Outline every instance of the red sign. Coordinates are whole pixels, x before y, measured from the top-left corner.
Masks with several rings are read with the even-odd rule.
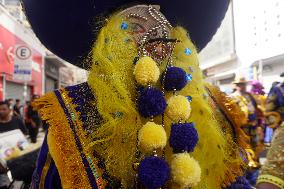
[[[27,46],[31,47],[31,45],[27,44],[11,32],[9,31],[1,25],[0,26],[0,71],[1,75],[5,74],[7,80],[13,81],[14,63],[14,50],[16,45],[20,45]],[[42,79],[43,71],[43,55],[35,49],[31,49],[31,52],[16,52],[19,53],[27,53],[25,54],[19,54],[20,57],[24,57],[29,56],[32,54],[33,65],[32,76],[32,80],[27,84],[33,86],[33,93],[36,94],[42,95],[42,89],[43,77]]]

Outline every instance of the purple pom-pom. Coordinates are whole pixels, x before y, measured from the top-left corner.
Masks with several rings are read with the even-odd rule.
[[[193,152],[195,147],[197,144],[199,139],[197,131],[194,127],[194,124],[192,123],[180,123],[176,124],[173,124],[171,127],[170,141],[170,145],[173,149],[174,153],[180,153],[184,151],[189,152]]]
[[[138,170],[138,177],[141,184],[149,189],[155,189],[160,188],[166,183],[169,178],[170,174],[170,170],[168,165],[166,161],[158,157],[150,156],[152,157],[147,157],[143,160],[140,163]]]
[[[187,76],[186,72],[182,69],[178,67],[169,67],[165,76],[164,77],[164,86],[165,90],[169,91],[174,90],[174,89],[179,91],[180,90],[184,88],[187,84],[188,80],[187,81]]]
[[[154,88],[148,88],[142,91],[138,100],[138,110],[140,114],[144,117],[148,117],[155,116],[162,114],[165,110],[167,105],[164,97],[162,92]]]

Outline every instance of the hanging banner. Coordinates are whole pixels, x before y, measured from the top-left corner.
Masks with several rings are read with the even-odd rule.
[[[24,45],[16,45],[14,52],[14,69],[13,78],[14,80],[27,81],[31,81],[32,79],[32,51],[28,46]]]

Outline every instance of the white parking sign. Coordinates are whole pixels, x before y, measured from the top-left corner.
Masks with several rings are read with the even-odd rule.
[[[13,78],[16,80],[27,81],[31,81],[32,67],[32,52],[30,48],[28,46],[24,45],[16,45],[14,52],[15,56],[14,61],[14,71]]]

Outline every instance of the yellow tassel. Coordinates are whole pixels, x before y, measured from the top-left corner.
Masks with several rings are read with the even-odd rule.
[[[191,187],[195,186],[200,182],[201,174],[201,169],[197,161],[193,158],[187,153],[183,153],[179,154],[175,154],[173,159],[171,163],[171,172],[173,181],[181,186],[181,188]]]
[[[161,125],[156,124],[153,122],[147,122],[140,130],[138,136],[139,144],[142,150],[143,150],[146,152],[152,152],[152,151],[157,149],[161,149],[165,147],[167,142],[167,137],[166,133],[164,129]]]
[[[138,83],[144,86],[148,86],[147,85],[156,83],[158,81],[160,73],[160,71],[156,63],[151,57],[146,56],[141,58],[140,58],[136,64],[134,71],[135,78]]]
[[[167,116],[174,121],[179,121],[183,120],[184,121],[188,119],[190,115],[191,111],[191,108],[190,103],[186,97],[179,95],[178,96],[174,96],[169,99],[168,101],[168,105],[166,111]]]

